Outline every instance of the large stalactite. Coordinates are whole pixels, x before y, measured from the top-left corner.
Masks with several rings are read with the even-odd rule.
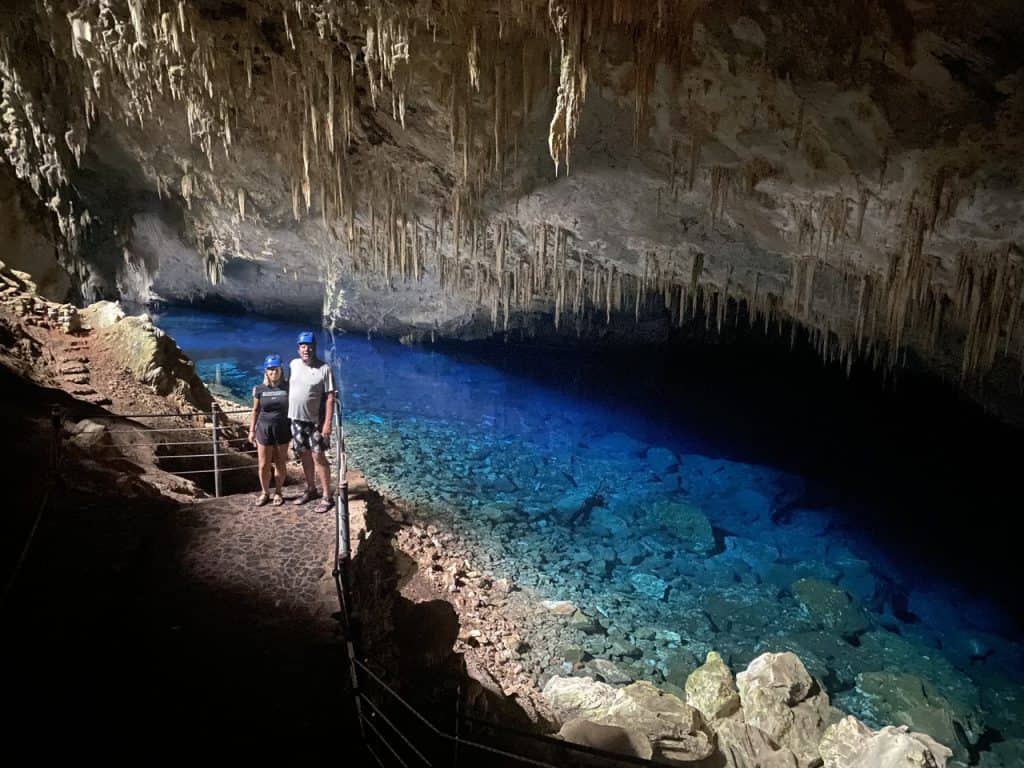
[[[810,335],[823,357],[849,366],[861,359],[889,369],[911,355],[978,392],[988,376],[1012,395],[1004,374],[1024,361],[1024,268],[1021,177],[1024,70],[1011,52],[1021,22],[999,2],[978,3],[953,19],[940,8],[858,0],[835,3],[724,4],[703,0],[380,0],[376,2],[293,0],[18,0],[0,15],[0,80],[3,88],[2,145],[12,169],[52,211],[62,236],[63,258],[84,296],[116,292],[120,273],[148,274],[156,292],[172,298],[205,290],[264,308],[314,299],[336,323],[383,332],[467,336],[520,328],[573,334],[696,323],[718,331],[735,323]],[[180,240],[172,257],[161,241]]]

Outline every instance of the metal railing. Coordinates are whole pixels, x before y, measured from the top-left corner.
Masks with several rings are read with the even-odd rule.
[[[182,453],[167,453],[156,456],[163,470],[176,475],[188,476],[213,474],[214,496],[222,497],[222,473],[246,469],[253,470],[253,465],[231,466],[222,466],[224,456],[229,455],[257,455],[257,449],[244,447],[249,438],[240,436],[230,437],[228,430],[239,425],[231,425],[226,416],[251,413],[251,408],[226,410],[215,408],[207,412],[180,413],[182,412],[113,414],[119,418],[134,420],[141,419],[186,419],[193,418],[208,421],[209,425],[182,427],[173,426],[163,427],[139,424],[130,428],[108,429],[106,435],[150,433],[167,434],[187,433],[204,434],[209,429],[209,434],[194,440],[169,440],[160,439],[131,441],[133,445],[154,445],[160,448],[171,446],[210,446],[210,452]],[[197,469],[167,467],[162,463],[196,459],[210,459],[211,466]],[[242,444],[228,452],[233,443]]]

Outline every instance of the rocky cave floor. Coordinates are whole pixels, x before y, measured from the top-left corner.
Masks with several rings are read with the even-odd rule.
[[[61,310],[38,301],[26,310],[16,291],[5,291],[1,310],[4,387],[20,405],[3,413],[8,434],[29,436],[7,461],[17,514],[7,517],[4,562],[12,564],[47,490],[56,500],[43,516],[29,557],[5,606],[11,694],[23,703],[16,720],[25,733],[43,734],[49,713],[64,712],[72,731],[115,750],[173,734],[177,743],[231,743],[242,730],[280,742],[295,736],[308,746],[322,736],[354,735],[343,639],[331,575],[332,519],[294,506],[253,508],[254,471],[234,473],[233,495],[217,500],[160,467],[151,447],[109,434],[133,424],[111,413],[165,411],[173,401],[131,376],[111,335],[93,330],[70,332]],[[359,473],[352,473],[356,638],[370,665],[410,697],[442,714],[460,687],[474,714],[545,732],[574,716],[607,717],[559,694],[558,685],[571,676],[587,676],[618,685],[645,678],[634,669],[645,657],[685,656],[686,665],[657,677],[661,691],[692,699],[688,677],[703,660],[682,641],[685,625],[612,627],[590,605],[595,595],[569,590],[564,569],[596,569],[593,558],[555,559],[547,581],[528,571],[513,579],[481,545],[480,531],[451,525],[451,518],[427,519],[416,502],[397,502],[371,490]],[[979,752],[978,734],[963,734],[983,710],[992,722],[992,703],[943,698],[931,685],[905,680],[903,704],[917,713],[919,729],[947,727],[966,743],[955,743],[954,765],[1013,766],[1021,755],[1019,738],[1002,738]],[[661,756],[709,757],[709,732],[698,716],[682,743],[663,738]],[[50,488],[50,404],[61,405],[65,448],[57,482]],[[491,510],[489,523],[526,547],[531,542],[508,509]],[[813,701],[822,726],[842,716],[807,685],[794,707]],[[868,621],[854,609],[811,594],[839,623]],[[1013,726],[1018,705],[1004,696],[998,717]],[[664,588],[653,575],[632,584],[632,592]],[[784,738],[798,755],[809,744],[807,735]],[[722,606],[736,622],[745,619],[741,603]],[[563,588],[563,600],[543,600],[553,586]],[[706,613],[678,611],[677,616],[706,621]],[[293,466],[289,497],[300,480]],[[808,668],[820,662],[808,647]],[[859,626],[857,647],[870,636]],[[933,675],[946,667],[929,662]]]

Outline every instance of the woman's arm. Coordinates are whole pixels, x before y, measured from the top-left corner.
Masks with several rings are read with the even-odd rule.
[[[255,427],[260,407],[256,389],[254,386],[253,393],[253,409],[252,409],[248,439],[251,444],[254,441],[255,433]]]

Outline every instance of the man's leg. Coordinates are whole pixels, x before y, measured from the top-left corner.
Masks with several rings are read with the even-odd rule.
[[[302,466],[307,488],[309,490],[315,490],[314,473],[314,453],[307,449],[300,452],[300,459]]]
[[[330,466],[326,454],[322,451],[314,451],[313,455],[316,467],[316,473],[319,479],[325,500],[332,498],[330,480]]]

